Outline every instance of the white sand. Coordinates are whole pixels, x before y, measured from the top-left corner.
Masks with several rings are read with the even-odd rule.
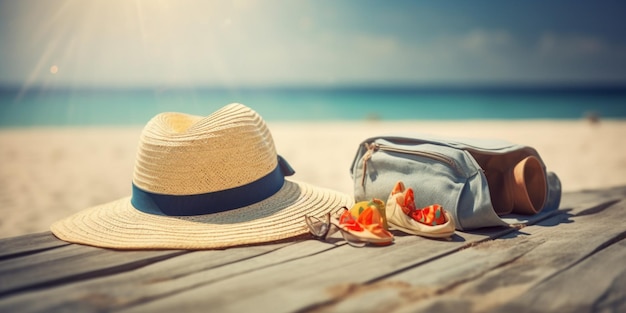
[[[293,178],[298,180],[352,194],[352,184],[349,168],[359,143],[367,137],[400,131],[416,131],[451,136],[498,138],[535,147],[549,168],[560,176],[565,191],[572,191],[626,185],[626,121],[604,121],[594,124],[581,120],[577,121],[516,121],[404,122],[269,123],[279,153],[288,160],[297,173]],[[0,238],[47,230],[52,222],[82,209],[130,195],[130,187],[136,149],[141,127],[128,128],[45,128],[0,130]]]

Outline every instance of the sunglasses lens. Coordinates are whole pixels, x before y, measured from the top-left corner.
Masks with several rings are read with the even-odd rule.
[[[319,238],[323,238],[328,232],[329,228],[329,224],[326,223],[313,216],[307,216],[306,215],[305,220],[310,231],[312,235]]]

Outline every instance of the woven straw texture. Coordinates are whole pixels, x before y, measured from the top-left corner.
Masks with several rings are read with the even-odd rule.
[[[274,195],[260,202],[238,209],[212,214],[189,216],[160,216],[141,212],[133,207],[128,197],[81,211],[52,225],[51,230],[60,239],[71,242],[116,249],[210,249],[268,242],[286,239],[307,233],[304,214],[320,216],[341,206],[351,206],[354,200],[348,195],[298,182],[286,180],[284,186]],[[213,192],[245,185],[266,175],[277,166],[277,155],[271,135],[263,120],[256,112],[241,104],[231,104],[207,117],[201,117],[178,113],[162,113],[153,118],[145,127],[140,138],[133,180],[136,186],[149,192],[170,195],[189,195]]]

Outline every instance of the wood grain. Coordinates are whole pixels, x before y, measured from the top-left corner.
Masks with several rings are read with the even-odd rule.
[[[12,238],[6,238],[0,239],[0,260],[6,259],[10,257],[20,256],[26,254],[38,252],[68,245],[71,244],[57,239],[51,232],[47,231],[47,232],[36,233]]]
[[[623,263],[626,231],[626,187],[564,194],[561,209],[532,216],[527,224],[514,228],[492,228],[469,232],[458,232],[451,241],[427,239],[398,233],[393,246],[356,248],[343,244],[337,236],[335,244],[312,240],[302,240],[221,250],[195,251],[117,251],[64,243],[47,232],[0,240],[0,312],[111,311],[133,312],[196,311],[240,312],[245,311],[298,312],[380,312],[451,311],[457,312],[518,311],[624,311],[626,294],[626,267]]]

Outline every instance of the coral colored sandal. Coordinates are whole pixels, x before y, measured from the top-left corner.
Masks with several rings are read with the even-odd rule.
[[[345,207],[342,207],[340,212],[337,213],[339,217],[333,216],[329,213],[325,216],[325,220],[321,220],[315,217],[309,216],[305,216],[305,220],[310,231],[314,237],[323,241],[327,241],[328,237],[337,231],[340,231],[343,238],[351,245],[357,247],[361,247],[368,243],[375,245],[388,245],[392,243],[394,239],[393,234],[386,230],[383,225],[384,220],[379,210],[375,207],[367,207],[361,210],[349,210]],[[357,216],[353,215],[352,211],[357,212]]]
[[[352,215],[357,219],[367,208],[371,208],[376,210],[379,212],[382,219],[382,225],[386,231],[389,227],[387,221],[385,212],[386,208],[385,204],[382,200],[374,198],[370,201],[361,201],[354,204],[350,211]]]
[[[403,182],[398,181],[391,192],[386,207],[387,221],[391,227],[407,233],[432,238],[447,238],[453,235],[455,229],[455,225],[449,213],[444,210],[440,205],[436,204],[420,209],[415,208],[414,193],[411,188],[405,188]]]
[[[352,235],[357,237],[366,242],[376,245],[387,245],[393,243],[393,234],[388,231],[385,227],[385,220],[378,208],[379,204],[384,207],[384,203],[378,199],[378,205],[370,205],[362,209],[357,210],[353,209],[360,203],[355,204],[354,208],[344,212],[339,220],[339,226],[347,226],[347,229]],[[353,227],[352,224],[355,218],[358,225],[358,227]]]
[[[377,245],[387,245],[392,243],[394,239],[393,235],[385,227],[385,220],[378,207],[384,207],[384,203],[380,200],[374,199],[373,201],[369,202],[364,206],[361,202],[354,205],[352,209],[344,211],[339,219],[339,226],[342,227],[352,235],[365,242]]]

